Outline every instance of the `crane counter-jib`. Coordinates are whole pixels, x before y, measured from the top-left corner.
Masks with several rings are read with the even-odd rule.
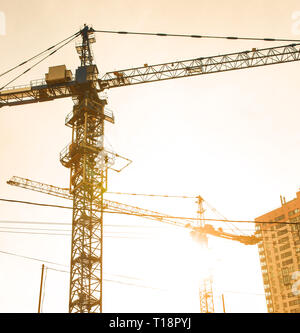
[[[32,87],[30,86],[20,86],[18,87],[12,87],[5,90],[0,91],[0,96],[8,95],[12,94],[16,96],[20,95],[23,96],[23,94],[28,92],[32,90]]]
[[[48,101],[61,98],[71,97],[78,94],[78,86],[76,82],[72,81],[70,82],[60,83],[53,85],[49,85],[46,83],[39,85],[33,86],[15,87],[0,91],[0,107],[7,106],[11,106],[18,105]]]

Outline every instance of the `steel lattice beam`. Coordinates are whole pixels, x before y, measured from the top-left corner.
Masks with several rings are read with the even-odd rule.
[[[210,277],[207,277],[200,281],[199,290],[200,309],[200,313],[214,313],[214,303],[213,298],[212,281]]]
[[[165,80],[188,77],[207,74],[259,67],[269,65],[298,61],[300,60],[300,44],[290,44],[290,45],[261,49],[256,49],[222,55],[198,58],[189,60],[177,61],[155,65],[147,65],[140,67],[115,71],[106,73],[101,79],[97,79],[93,83],[98,92],[106,89]],[[0,91],[0,107],[26,104],[52,100],[60,98],[70,97],[78,95],[81,89],[81,85],[73,77],[70,82],[55,84],[50,86],[43,80],[31,81],[30,85],[11,87],[4,91]]]
[[[91,97],[77,98],[80,106],[77,111],[77,119],[73,127],[73,139],[68,151],[67,159],[71,172],[71,188],[73,195],[72,242],[71,260],[69,312],[102,312],[102,260],[103,256],[102,252],[103,244],[103,194],[106,189],[106,177],[104,157],[102,161],[99,161],[99,155],[103,149],[104,119],[104,100],[101,108],[101,101],[91,89]],[[92,107],[94,98],[96,100],[98,107],[96,114]],[[61,158],[63,165],[65,161]]]
[[[177,78],[189,77],[201,75],[250,68],[296,61],[300,60],[300,44],[292,44],[285,46],[247,51],[216,56],[206,57],[182,61],[178,61],[154,65],[122,70],[106,73],[99,81],[100,86],[104,88],[111,88],[138,84],[172,79]]]
[[[111,211],[126,213],[142,217],[146,219],[157,221],[176,226],[181,227],[185,227],[186,223],[180,222],[166,214],[126,204],[110,200],[103,199],[103,208],[108,209]],[[59,187],[43,183],[20,177],[15,176],[6,182],[10,185],[19,187],[58,197],[66,199],[73,200],[73,194],[70,194],[69,189]],[[98,208],[102,205],[97,200]]]
[[[86,78],[95,73],[96,66],[92,64],[92,59],[90,47],[91,31],[86,25],[82,32],[82,44],[77,50],[81,58],[80,78],[86,77],[78,95],[73,96],[76,100],[71,118],[67,116],[68,122],[72,129],[72,142],[69,146],[67,151],[60,155],[60,160],[62,164],[70,169],[70,190],[73,195],[72,233],[70,277],[69,312],[92,313],[102,312],[103,248],[103,194],[106,190],[107,178],[107,167],[105,158],[103,154],[104,148],[104,123],[105,119],[104,110],[107,100],[102,100],[98,97],[97,90],[92,81],[88,82]],[[100,201],[100,210],[98,209]]]

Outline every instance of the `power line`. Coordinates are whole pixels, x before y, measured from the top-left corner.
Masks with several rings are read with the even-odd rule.
[[[103,280],[107,282],[110,282],[120,284],[133,286],[141,288],[151,289],[158,290],[164,290],[160,288],[151,287],[143,285],[127,282],[116,280],[108,279],[104,278]],[[49,270],[51,270],[70,274],[70,271],[63,270],[51,268],[48,267]]]
[[[0,250],[0,254],[1,253],[18,257],[31,260],[40,262],[45,263],[53,264],[59,266],[68,267],[68,266],[61,264],[49,261],[26,256],[20,255],[14,253],[3,251]],[[126,282],[116,280],[108,279],[104,279],[104,281],[133,286],[143,288],[159,290],[161,290],[163,289],[152,287]],[[51,267],[45,266],[47,269],[60,272],[69,273],[71,272],[67,270],[53,268]],[[131,277],[126,277],[129,278]]]
[[[62,229],[48,228],[50,229],[42,228],[19,227],[12,225],[14,226],[0,226],[0,229],[26,230],[39,231],[51,231],[70,232],[72,228],[68,229]],[[17,221],[0,221],[0,224],[27,224],[50,225],[54,224],[55,225],[66,225],[71,227],[71,223],[57,223],[47,222],[49,223],[41,222]],[[117,224],[119,225],[104,225],[104,227],[108,227],[129,228],[141,228],[160,229],[159,232],[163,226],[146,226],[140,225],[142,226],[134,225],[123,225]],[[137,234],[136,232],[120,231],[107,231],[108,233],[121,234],[131,234],[129,233]],[[243,229],[239,229],[239,231],[243,230],[244,231],[255,231],[252,229],[247,229],[241,228]],[[223,231],[232,231],[232,229],[230,228],[222,228]],[[264,229],[263,231],[270,231],[277,232],[271,229]],[[288,233],[296,232],[297,231],[289,230],[288,229]],[[289,224],[287,227],[291,227]]]
[[[0,250],[0,253],[13,256],[20,257],[26,259],[40,262],[45,263],[51,264],[64,267],[68,267],[69,266],[58,263],[46,260],[36,258],[22,255],[17,254],[5,251]],[[70,273],[69,271],[60,269],[47,267],[48,269],[61,272]],[[130,277],[122,275],[110,274],[107,275],[115,275],[120,277],[132,279],[137,280],[141,280],[139,279]],[[115,282],[119,282],[112,280],[107,280],[105,281]],[[144,286],[137,285],[136,286],[142,287]],[[123,284],[129,284],[124,282]],[[129,285],[133,285],[135,284],[131,284]],[[229,292],[231,291],[226,291]],[[153,289],[152,287],[151,289]],[[156,289],[155,287],[154,289]]]
[[[66,236],[70,237],[72,233],[65,234],[63,233],[37,232],[17,231],[5,230],[0,230],[0,233],[21,234],[37,235],[58,236]],[[140,240],[144,239],[145,240],[156,239],[155,234],[152,234],[153,237],[146,236],[142,234],[134,233],[138,236],[135,237],[131,236],[120,236],[110,235],[104,234],[104,238],[125,239],[135,239]],[[286,241],[280,244],[274,244],[274,242],[272,242],[270,237],[269,236],[270,240],[260,240],[265,244],[272,244],[273,246],[277,245],[288,244],[292,243],[290,241]],[[130,235],[130,233],[126,232],[109,232],[107,233],[126,235],[126,234]],[[23,229],[27,230],[26,229],[34,230],[36,229],[24,228],[20,228]],[[295,246],[294,246],[293,248],[299,248]],[[293,231],[289,231],[290,234]],[[10,228],[13,229],[13,227]],[[44,229],[39,229],[42,230]]]
[[[150,289],[157,290],[164,290],[160,288],[151,287],[137,284],[133,283],[126,282],[113,280],[108,279],[104,279],[104,281],[109,282],[111,282],[121,284],[133,286],[137,287]]]
[[[22,230],[41,231],[54,231],[67,232],[71,232],[71,229],[65,229],[45,228],[30,228],[23,226],[25,227],[7,226],[0,226],[0,230],[3,229],[18,230]],[[106,231],[106,233],[113,234],[141,234],[142,231],[137,232],[133,231]],[[233,229],[229,228],[222,228],[223,231],[230,231]],[[134,227],[139,228],[144,226],[130,226],[130,225],[126,227]],[[254,231],[251,229],[243,229],[241,230],[248,231]],[[156,227],[156,228],[156,229],[160,229],[159,232],[161,232],[161,227]],[[122,225],[118,225],[119,229],[120,228],[124,227]],[[148,227],[154,229],[155,227],[153,227],[150,226]],[[289,231],[287,232],[291,232],[293,231]],[[67,225],[71,226],[70,224]],[[148,230],[147,233],[149,234]],[[147,225],[146,228],[148,228]],[[21,223],[23,222],[18,222]]]
[[[117,228],[123,228],[154,229],[159,229],[159,231],[164,228],[169,228],[171,227],[167,224],[162,224],[154,226],[152,225],[146,225],[140,224],[142,225],[115,224],[103,224],[104,228],[112,228],[110,227]],[[59,222],[52,222],[24,221],[16,221],[4,220],[0,220],[0,225],[2,224],[11,224],[40,225],[55,225],[70,226],[71,228],[71,222],[67,223]],[[249,229],[241,228],[238,230],[247,231],[254,231],[254,229]],[[264,229],[264,231],[272,231],[274,230],[268,229]],[[226,230],[231,230],[231,228],[227,229],[225,228],[221,228],[225,231]],[[0,228],[6,228],[6,226],[2,227],[0,226]],[[7,228],[11,228],[8,225]],[[55,229],[50,229],[53,230],[57,230]],[[64,230],[62,229],[57,229],[60,230]],[[286,226],[289,227],[291,226]]]
[[[128,215],[138,216],[142,217],[165,218],[177,220],[182,220],[197,221],[199,218],[189,217],[176,216],[166,215],[152,214],[130,213],[122,211],[118,211],[102,210],[105,213],[115,214]],[[217,219],[212,219],[204,218],[203,220],[207,221],[216,222],[224,222],[243,223],[266,224],[272,225],[273,224],[285,224],[296,225],[300,222],[277,222],[263,221],[243,220],[239,220]],[[18,203],[46,207],[59,208],[68,209],[72,210],[73,208],[69,206],[65,206],[50,204],[39,203],[33,202],[0,198],[0,201],[14,203]],[[101,210],[94,210],[100,212]],[[181,227],[184,227],[183,223]]]
[[[52,231],[67,232],[71,233],[71,229],[57,229],[51,228],[47,229],[43,228],[32,228],[24,227],[6,226],[0,226],[0,229],[18,230],[22,230],[41,231]],[[135,235],[139,235],[141,234],[141,230],[140,232],[130,231],[105,231],[105,234],[124,234]]]
[[[29,205],[33,205],[45,207],[61,208],[68,209],[72,210],[73,208],[69,206],[65,206],[50,204],[39,203],[26,201],[18,200],[8,199],[0,198],[0,201],[8,202],[13,203],[20,203]]]
[[[106,279],[104,279],[104,281],[122,284],[145,288],[149,289],[153,289],[167,291],[166,289],[157,288],[131,283],[121,281]],[[221,292],[228,293],[239,294],[250,295],[261,296],[265,296],[265,294],[261,293],[255,293],[239,291],[233,291],[225,290]],[[51,270],[66,273],[70,273],[69,271],[51,268],[48,267],[49,270]],[[122,275],[119,276],[122,277]],[[120,275],[115,275],[118,276]],[[135,279],[134,277],[133,279]],[[137,280],[139,280],[138,278]]]
[[[18,234],[22,234],[39,235],[47,235],[51,236],[49,235],[56,236],[71,236],[71,233],[67,234],[61,233],[54,233],[38,232],[34,232],[18,231],[11,231],[5,230],[7,231],[0,230],[0,233],[7,233]]]
[[[35,232],[9,231],[2,231],[1,229],[0,233],[20,234],[38,235],[57,236],[66,236],[71,237],[71,233],[66,234],[60,233],[51,233]],[[127,236],[120,236],[104,235],[104,238],[124,239],[133,239],[140,240],[145,239],[143,240],[151,239],[154,237],[137,236],[139,237]]]
[[[20,257],[26,259],[40,262],[45,263],[51,264],[59,266],[67,267],[68,266],[59,263],[51,262],[53,261],[44,260],[36,258],[26,256],[13,253],[1,250],[0,249],[0,253],[13,256]]]
[[[1,250],[0,249],[0,253],[7,254],[7,255],[11,255],[19,257],[26,259],[37,261],[44,263],[55,264],[55,265],[65,267],[69,267],[69,266],[62,264],[53,262],[40,259],[32,257],[20,255],[15,253],[5,251]],[[139,280],[141,279],[138,279],[128,276],[113,274],[108,273],[110,274],[107,275],[117,276],[132,279]],[[59,271],[64,272],[70,273],[70,271],[62,270],[55,268],[46,267],[50,269]]]
[[[71,232],[71,229],[57,229],[51,228],[47,229],[43,228],[33,228],[23,227],[7,226],[0,226],[0,229],[5,229],[20,230],[24,230],[41,231],[54,231],[67,232]]]
[[[105,273],[107,274],[105,275],[110,275],[119,277],[123,278],[128,279],[139,281],[143,281],[142,279],[128,276],[120,274]]]
[[[32,221],[20,221],[4,220],[0,220],[0,224],[16,224],[43,225],[55,225],[70,226],[71,228],[71,222],[66,223],[60,222],[48,222],[42,221],[44,222]],[[103,226],[107,228],[115,227],[120,228],[135,228],[158,229],[169,228],[169,225],[162,225],[162,224],[154,226],[152,225],[142,225],[114,224],[104,224]],[[239,228],[240,231],[254,231],[254,229],[244,228]],[[265,229],[262,231],[269,231],[278,232],[275,230],[269,229]],[[225,231],[226,230],[232,230],[231,228],[227,229],[228,228],[221,228]],[[48,229],[51,230],[59,230],[65,231],[62,229]],[[6,227],[0,227],[1,228],[11,228],[13,227],[9,227],[5,226]],[[287,225],[286,227],[291,227],[291,225]],[[47,230],[45,229],[40,229],[43,230]],[[70,230],[65,230],[68,231]]]
[[[213,39],[217,39],[238,40],[243,40],[260,41],[275,42],[273,41],[280,42],[300,42],[300,40],[294,39],[271,38],[246,37],[226,36],[201,35],[195,34],[179,34],[163,33],[141,32],[120,31],[102,30],[94,30],[94,32],[101,33],[113,34],[130,35],[156,36],[163,37],[185,37],[192,38]]]
[[[71,226],[71,223],[67,223],[51,222],[47,222],[25,221],[14,221],[2,220],[1,219],[0,224],[30,224],[47,225],[51,224],[52,225],[58,225]]]
[[[57,236],[66,236],[70,237],[71,233],[66,234],[62,233],[53,233],[47,232],[49,233],[39,232],[32,232],[20,231],[0,230],[0,233],[20,234],[38,235]],[[157,237],[152,237],[136,234],[137,235],[136,237],[130,236],[122,236],[108,235],[104,234],[104,238],[124,239],[132,239],[143,240],[141,239],[147,240],[154,239]],[[291,243],[290,241],[286,241],[280,244],[274,244],[272,241],[260,240],[265,244],[279,245]],[[128,234],[124,232],[125,233],[120,232],[119,234]],[[294,247],[297,248],[299,247]]]
[[[72,226],[71,222],[66,223],[58,222],[51,222],[25,221],[14,221],[4,220],[0,220],[0,224],[21,224],[40,225],[53,225]],[[149,225],[142,225],[114,224],[104,224],[104,227],[108,228],[112,227],[125,228],[142,228],[157,229],[161,229],[165,227],[169,227],[169,225],[155,225],[157,226]]]
[[[14,253],[3,251],[0,250],[0,253],[19,257],[40,262],[53,264],[59,266],[68,267],[68,266],[61,264],[49,261],[26,256],[20,255]],[[165,289],[156,288],[138,284],[115,280],[108,279],[104,279],[104,281],[121,284],[133,286],[143,288],[159,290],[163,290]],[[231,291],[225,290],[222,292],[239,294],[260,295],[265,295],[263,294],[256,293],[252,293],[237,291]],[[70,271],[68,270],[59,269],[46,266],[47,269],[60,272],[66,273],[70,274]],[[116,275],[116,276],[133,279],[136,280],[141,280],[139,279],[138,279],[122,275]],[[113,274],[107,274],[110,275],[115,275]]]

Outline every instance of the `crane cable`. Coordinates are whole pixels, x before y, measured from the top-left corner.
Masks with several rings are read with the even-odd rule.
[[[105,193],[110,194],[122,195],[135,196],[139,196],[154,197],[173,198],[192,199],[196,199],[198,196],[177,195],[172,195],[152,194],[136,193],[116,192],[109,192],[111,191]],[[230,222],[225,216],[220,213],[205,200],[204,201],[207,205],[209,209],[216,214],[222,217],[223,219],[228,221],[228,225],[233,227],[229,229],[234,233],[238,232],[242,234],[242,235],[246,235],[246,234],[242,232],[239,228]]]
[[[287,42],[300,42],[300,40],[294,39],[265,38],[247,37],[225,36],[199,35],[195,34],[190,35],[186,34],[179,34],[157,33],[136,32],[120,31],[98,30],[93,30],[93,32],[114,34],[141,35],[153,36],[174,37],[186,37],[208,39],[216,39],[239,40],[266,41]],[[79,30],[78,32],[56,44],[43,51],[32,57],[24,61],[18,65],[0,74],[0,78],[1,77],[20,67],[54,48],[59,45],[65,43],[58,48],[19,75],[2,87],[1,86],[0,91],[36,66],[41,62],[50,56],[77,37],[82,33]]]
[[[74,35],[72,35],[74,36],[59,47],[53,51],[49,54],[44,57],[33,65],[25,70],[25,71],[18,75],[14,78],[11,80],[6,84],[0,88],[0,92],[2,90],[10,84],[28,72],[39,64],[46,59],[55,53],[66,45],[70,43],[72,41],[79,36],[79,33],[78,33]]]
[[[187,37],[192,38],[213,39],[217,39],[238,40],[246,40],[257,41],[278,42],[300,42],[300,40],[294,39],[271,38],[267,38],[247,37],[225,36],[204,35],[192,34],[191,35],[187,34],[179,34],[163,33],[141,32],[121,31],[99,30],[94,30],[94,32],[101,33],[113,34],[130,35],[156,36],[163,37]]]
[[[80,32],[76,32],[76,33],[61,41],[45,50],[28,59],[24,61],[18,65],[0,74],[0,78],[1,77],[22,66],[38,57],[47,52],[51,50],[61,44],[73,37],[75,36],[78,37]]]
[[[224,219],[228,221],[228,225],[229,225],[233,228],[230,228],[233,233],[238,232],[243,235],[247,235],[245,233],[241,231],[238,227],[231,223],[224,215],[219,212],[205,200],[204,200],[208,207],[213,212],[217,215],[218,215]],[[235,232],[234,230],[235,228]]]
[[[113,194],[120,195],[137,196],[141,196],[156,197],[173,198],[178,198],[191,199],[195,199],[198,197],[196,196],[175,195],[170,195],[156,194],[152,194],[136,193],[118,192],[114,192],[108,191],[104,193],[107,194]]]

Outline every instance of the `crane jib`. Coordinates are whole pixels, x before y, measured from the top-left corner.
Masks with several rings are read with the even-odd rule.
[[[92,64],[95,73],[89,82],[93,85],[98,92],[112,88],[173,79],[229,71],[292,62],[300,60],[300,44],[292,44],[278,47],[261,49],[255,49],[234,53],[227,54],[166,63],[155,65],[144,64],[144,66],[135,68],[116,71],[106,73],[101,79],[97,77],[96,66]],[[82,91],[82,87],[86,82],[82,83],[73,77],[69,77],[70,81],[67,81],[54,84],[48,84],[45,80],[31,81],[30,85],[13,87],[0,91],[0,107],[34,103],[62,98],[75,96]],[[82,72],[85,68],[81,66],[77,72]]]
[[[151,65],[146,64],[142,67],[111,72],[105,74],[102,78],[99,83],[103,88],[111,88],[123,86],[173,79],[213,73],[229,71],[250,68],[296,61],[300,61],[300,47],[298,43],[284,46],[264,49],[254,49],[246,51],[210,57],[205,57],[188,60],[167,63],[156,65]]]

